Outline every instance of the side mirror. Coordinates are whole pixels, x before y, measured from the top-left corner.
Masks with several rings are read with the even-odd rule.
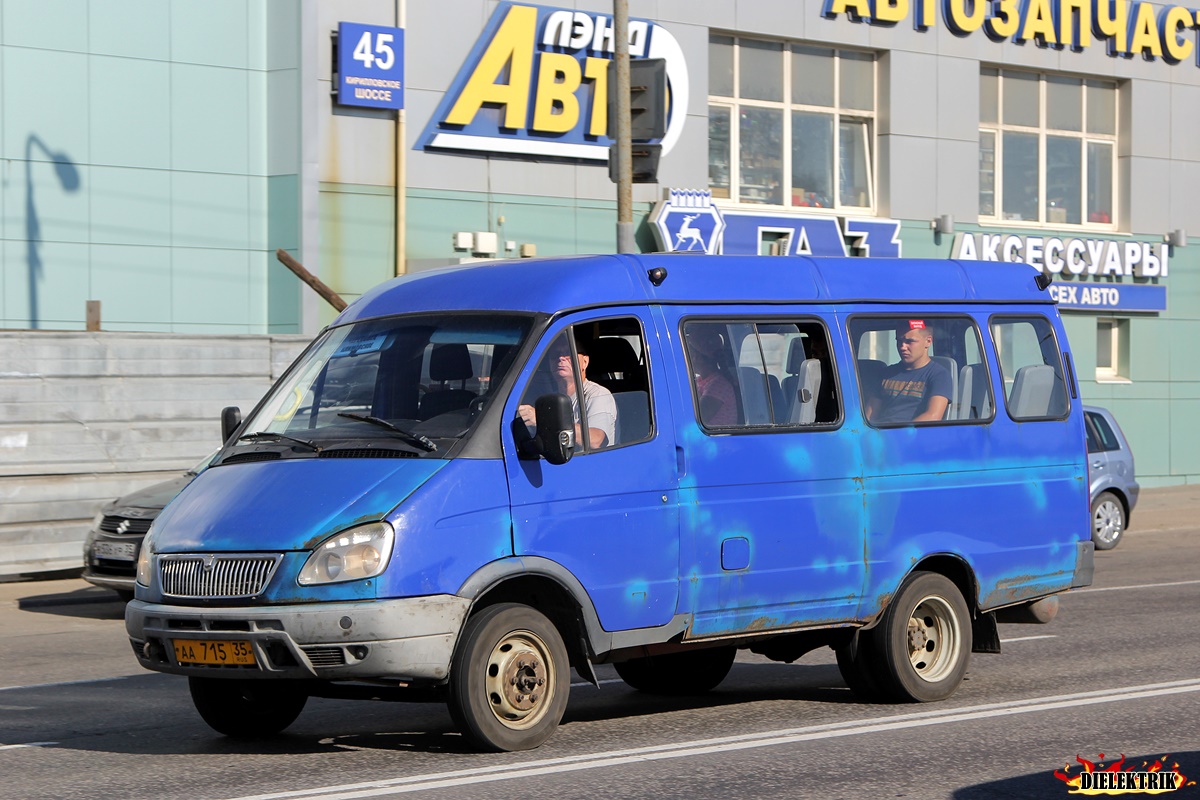
[[[242,422],[242,419],[239,407],[234,406],[224,408],[221,413],[222,443],[228,442]]]
[[[526,448],[531,453],[544,458],[550,463],[556,465],[566,464],[572,457],[575,443],[573,413],[570,399],[564,394],[547,394],[539,397],[534,404],[537,432]]]

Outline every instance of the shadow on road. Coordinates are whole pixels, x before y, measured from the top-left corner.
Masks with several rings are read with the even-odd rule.
[[[23,611],[78,618],[124,620],[125,603],[113,591],[96,587],[88,587],[67,592],[35,594],[17,598],[18,608]],[[37,584],[31,584],[29,588],[34,590]]]

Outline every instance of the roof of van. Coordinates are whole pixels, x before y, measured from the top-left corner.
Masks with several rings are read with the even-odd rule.
[[[340,315],[334,324],[393,314],[455,310],[500,310],[554,313],[569,309],[630,303],[756,303],[781,304],[872,302],[895,303],[1054,303],[1048,292],[1036,285],[1037,269],[1023,264],[932,259],[779,257],[665,254],[550,257],[482,262],[420,272],[392,279],[366,292]],[[662,267],[668,276],[657,287],[649,280],[649,271]]]

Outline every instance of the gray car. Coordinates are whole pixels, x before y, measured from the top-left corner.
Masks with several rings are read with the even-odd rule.
[[[97,586],[113,589],[125,602],[133,598],[136,567],[142,541],[152,524],[164,507],[208,465],[216,453],[211,453],[203,461],[181,476],[123,495],[105,506],[95,517],[84,545],[84,562],[83,579]]]
[[[1092,539],[1097,550],[1108,550],[1116,546],[1129,525],[1130,517],[1138,499],[1139,485],[1135,479],[1134,458],[1124,435],[1110,411],[1101,407],[1084,406],[1087,441],[1092,522]]]

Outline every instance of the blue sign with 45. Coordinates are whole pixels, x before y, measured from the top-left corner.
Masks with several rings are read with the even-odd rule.
[[[338,46],[336,94],[338,104],[376,108],[399,109],[404,107],[403,92],[404,30],[399,28],[342,22],[338,26]]]

